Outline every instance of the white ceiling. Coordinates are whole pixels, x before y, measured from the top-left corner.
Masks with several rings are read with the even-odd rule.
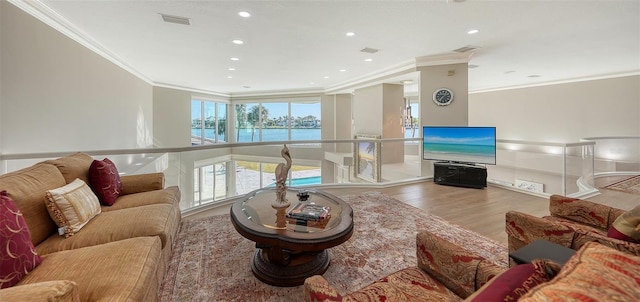
[[[45,21],[150,82],[156,84],[230,95],[245,95],[268,92],[296,91],[300,92],[349,90],[367,79],[380,77],[415,66],[415,58],[452,53],[454,49],[470,45],[480,47],[473,54],[468,64],[479,66],[469,70],[469,91],[478,91],[595,77],[640,73],[640,1],[601,0],[597,1],[492,1],[475,0],[393,1],[170,1],[51,1],[20,2],[18,6],[38,12]],[[191,26],[163,22],[160,13],[190,18]],[[380,49],[375,55],[360,52],[365,47]],[[238,17],[240,11],[251,12],[251,18]],[[244,45],[232,44],[233,39],[243,39]],[[478,33],[471,35],[466,32],[477,28]],[[230,61],[230,57],[239,57],[239,62]],[[356,34],[352,37],[345,36],[350,31]]]

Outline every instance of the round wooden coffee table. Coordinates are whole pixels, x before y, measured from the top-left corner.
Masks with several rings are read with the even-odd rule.
[[[327,249],[338,245],[348,240],[353,232],[353,211],[349,205],[336,196],[318,190],[306,189],[287,188],[287,198],[291,204],[289,210],[300,202],[310,203],[331,208],[329,221],[320,225],[312,226],[302,225],[304,221],[287,220],[284,227],[276,227],[276,210],[271,205],[276,198],[275,189],[271,188],[265,188],[251,192],[242,199],[233,204],[230,211],[232,223],[239,234],[246,238],[256,242],[256,251],[251,261],[251,267],[255,276],[265,283],[276,286],[295,286],[303,284],[305,279],[311,276],[324,273],[329,266],[330,258]],[[300,192],[308,193],[309,198],[305,201],[299,201],[296,194]]]

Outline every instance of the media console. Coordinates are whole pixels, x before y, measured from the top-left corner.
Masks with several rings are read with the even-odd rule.
[[[483,188],[487,186],[487,171],[485,167],[472,164],[448,162],[434,162],[434,182],[438,184],[476,188]]]

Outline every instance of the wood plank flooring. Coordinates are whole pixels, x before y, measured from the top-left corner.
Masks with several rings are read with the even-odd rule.
[[[548,215],[548,199],[518,192],[491,185],[484,189],[465,188],[439,185],[428,180],[423,182],[384,188],[329,188],[325,190],[337,196],[345,195],[358,194],[369,191],[378,191],[415,207],[493,239],[507,246],[507,237],[505,231],[505,212],[515,210],[530,214],[538,217]],[[626,210],[633,208],[640,203],[640,195],[626,193],[604,189],[600,189],[602,194],[588,199],[589,200]],[[194,219],[205,216],[216,215],[229,212],[229,206],[224,206],[187,217],[183,219]],[[596,179],[596,186],[600,187],[625,178],[626,177],[607,177]]]

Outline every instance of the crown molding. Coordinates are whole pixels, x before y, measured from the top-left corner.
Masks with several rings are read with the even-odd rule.
[[[563,79],[559,80],[542,82],[533,84],[507,86],[495,88],[484,89],[470,90],[469,94],[492,92],[536,87],[545,86],[574,83],[597,80],[617,78],[632,76],[640,76],[640,70],[633,70],[635,71],[630,71],[612,74],[608,74],[598,75],[583,77],[568,79]]]
[[[155,84],[151,80],[126,63],[113,53],[99,43],[89,35],[79,29],[72,23],[52,9],[40,0],[32,0],[28,1],[22,0],[8,0],[8,2],[19,8],[27,13],[73,40],[92,51],[151,85]]]
[[[407,74],[415,71],[415,62],[412,60],[408,60],[381,70],[359,77],[330,86],[324,90],[325,94],[341,93],[350,90],[354,90],[361,87],[368,86],[402,74]]]
[[[176,85],[168,83],[156,82],[152,82],[151,84],[156,87],[157,87],[180,90],[199,94],[203,94],[210,97],[218,97],[227,100],[231,99],[231,94],[201,89],[186,86]]]
[[[434,66],[441,65],[457,64],[468,63],[473,55],[472,51],[468,52],[455,52],[424,56],[415,58],[415,66],[418,67]]]

